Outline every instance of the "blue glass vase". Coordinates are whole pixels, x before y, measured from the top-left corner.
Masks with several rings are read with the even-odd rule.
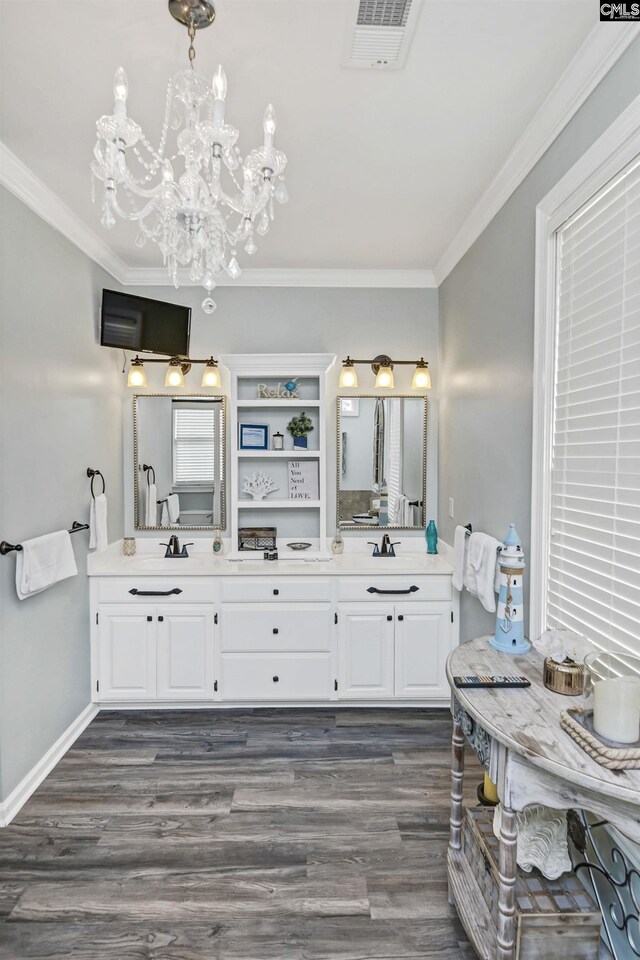
[[[437,546],[438,534],[436,525],[434,520],[430,520],[426,529],[425,535],[427,546],[427,554],[438,554]]]

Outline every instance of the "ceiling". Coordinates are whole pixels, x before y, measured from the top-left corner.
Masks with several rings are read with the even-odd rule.
[[[227,119],[239,129],[242,152],[262,141],[262,114],[267,101],[275,103],[279,123],[275,144],[287,153],[290,202],[277,210],[276,223],[251,262],[252,267],[290,269],[433,269],[595,23],[597,5],[581,0],[413,0],[421,6],[406,66],[395,72],[341,67],[344,49],[356,21],[358,0],[216,0],[217,23],[196,37],[196,67],[209,76],[221,61],[228,75]],[[0,140],[130,267],[158,267],[160,257],[151,244],[141,250],[134,245],[136,226],[120,223],[108,234],[99,224],[99,206],[92,206],[89,168],[98,116],[112,111],[112,79],[116,66],[123,65],[129,78],[128,111],[152,141],[159,135],[168,75],[186,66],[187,33],[169,17],[164,0],[14,0],[0,3],[0,81],[2,92]]]

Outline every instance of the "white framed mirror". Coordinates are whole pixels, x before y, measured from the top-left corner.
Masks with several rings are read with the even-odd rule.
[[[385,396],[369,394],[337,396],[337,526],[343,529],[424,529],[425,519],[427,464],[427,398],[414,395]],[[388,507],[388,521],[384,523],[384,512],[380,513],[380,500],[385,486],[387,491]]]
[[[226,527],[225,471],[226,467],[226,399],[220,395],[158,394],[136,394],[133,399],[134,441],[134,505],[136,530],[220,530]]]

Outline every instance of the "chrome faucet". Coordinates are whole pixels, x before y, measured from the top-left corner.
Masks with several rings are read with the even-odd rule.
[[[177,534],[170,537],[169,544],[162,543],[160,544],[166,547],[165,558],[188,558],[187,546],[193,545],[193,542],[183,545],[181,549]]]
[[[382,538],[380,547],[376,542],[367,542],[374,547],[372,555],[374,557],[396,557],[395,546],[399,545],[400,541],[391,543],[388,533],[385,533]]]

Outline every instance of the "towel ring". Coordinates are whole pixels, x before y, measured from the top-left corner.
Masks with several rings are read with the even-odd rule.
[[[151,485],[151,483],[156,484],[156,479],[154,467],[151,465],[143,464],[142,470],[146,472],[147,483],[147,487]],[[150,479],[151,474],[153,474],[153,480]]]
[[[100,470],[87,467],[87,476],[91,478],[91,496],[95,501],[95,495],[93,487],[95,477],[98,476],[101,478],[103,486],[102,494],[106,493],[106,485],[104,477]]]

